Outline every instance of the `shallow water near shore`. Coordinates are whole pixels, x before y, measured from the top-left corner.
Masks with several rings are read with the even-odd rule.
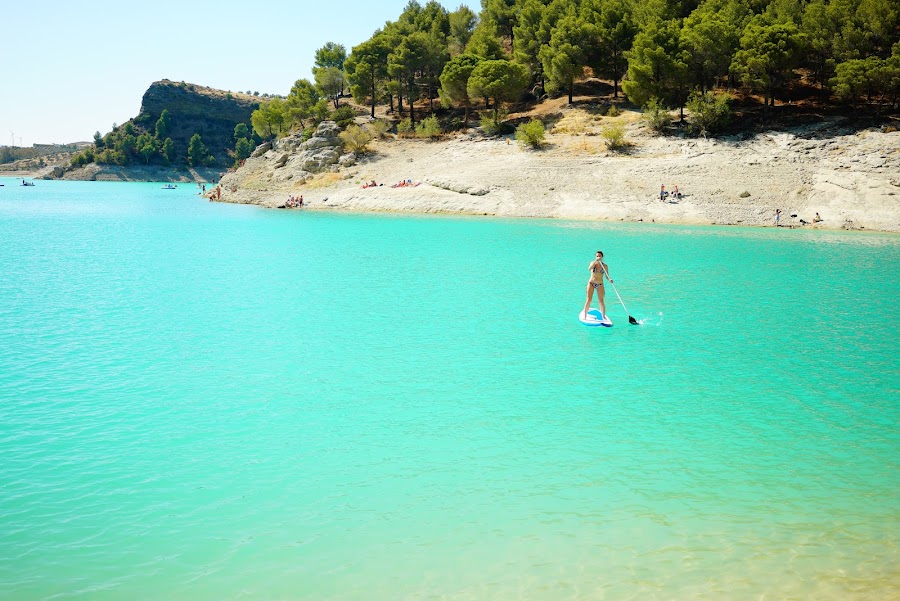
[[[0,599],[761,599],[887,599],[900,595],[900,372],[898,368],[900,235],[866,233],[285,211],[208,203],[190,185],[42,182],[25,189],[4,178],[0,203]],[[630,313],[646,324],[631,326],[611,287],[606,300],[614,328],[587,328],[578,322],[589,263],[600,247]]]

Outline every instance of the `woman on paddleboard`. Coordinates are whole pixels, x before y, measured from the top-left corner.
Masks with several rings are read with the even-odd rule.
[[[587,285],[587,297],[582,316],[587,317],[587,313],[590,307],[594,291],[596,290],[599,305],[602,316],[606,318],[605,299],[605,292],[602,278],[606,277],[612,284],[613,280],[609,276],[608,267],[603,261],[603,252],[598,250],[595,256],[595,260],[591,263],[589,267],[591,275]]]

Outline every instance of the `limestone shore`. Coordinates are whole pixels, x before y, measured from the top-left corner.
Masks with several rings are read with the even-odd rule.
[[[627,112],[615,119],[626,125],[630,148],[624,153],[607,152],[599,134],[610,118],[592,120],[572,111],[555,125],[543,150],[524,149],[513,140],[468,134],[434,142],[388,138],[372,143],[372,152],[351,165],[345,156],[324,172],[313,175],[294,164],[292,149],[275,148],[248,160],[242,168],[223,177],[220,201],[282,207],[289,196],[304,195],[304,208],[355,211],[391,211],[672,223],[773,226],[776,208],[782,210],[782,226],[900,231],[900,132],[852,129],[840,118],[783,131],[764,132],[745,139],[711,139],[655,136],[633,113]],[[671,190],[677,185],[685,197],[660,201],[660,184]],[[419,186],[392,188],[400,179],[420,182]],[[375,180],[380,186],[364,189],[361,184]]]

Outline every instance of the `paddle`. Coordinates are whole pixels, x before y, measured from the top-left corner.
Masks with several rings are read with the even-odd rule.
[[[620,302],[628,315],[629,323],[633,325],[640,325],[636,319],[630,315],[625,305],[614,284],[610,278],[608,273],[606,269],[601,262],[601,266],[606,276],[613,288]]]

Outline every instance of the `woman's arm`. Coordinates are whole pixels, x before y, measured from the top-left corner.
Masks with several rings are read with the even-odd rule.
[[[603,270],[606,277],[609,282],[613,283],[613,281],[609,274],[608,266],[605,264],[603,264]]]

